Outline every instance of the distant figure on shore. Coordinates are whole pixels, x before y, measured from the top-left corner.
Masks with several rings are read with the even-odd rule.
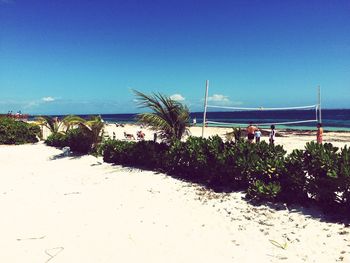
[[[271,129],[269,137],[269,140],[270,144],[274,144],[275,140],[276,133],[275,126],[276,125],[271,125]]]
[[[153,136],[153,141],[156,142],[157,142],[157,133],[154,133]]]
[[[140,140],[144,140],[145,136],[145,132],[144,134],[141,130],[137,132],[137,139]]]
[[[113,132],[113,140],[117,139],[116,138],[116,134],[117,133]]]
[[[133,139],[131,140],[135,140],[135,138],[133,134],[129,134],[124,131],[124,135],[125,139],[129,140]]]
[[[323,140],[323,130],[322,125],[323,124],[319,123],[317,125],[317,143],[322,144]]]
[[[194,125],[195,127],[197,122],[195,117],[193,120],[193,127]]]
[[[261,136],[262,134],[260,130],[259,129],[258,127],[255,132],[255,141],[256,143],[260,142]]]
[[[255,137],[255,131],[257,130],[257,126],[256,128],[252,123],[251,121],[249,124],[249,125],[246,130],[247,132],[247,134],[248,142],[252,143]]]

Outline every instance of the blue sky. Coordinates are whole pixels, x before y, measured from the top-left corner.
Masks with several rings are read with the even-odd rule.
[[[270,1],[244,0],[240,1],[172,0],[137,1],[99,0],[0,0],[0,112],[21,110],[32,114],[127,113],[139,111],[136,107],[131,89],[136,89],[145,93],[160,92],[180,100],[188,105],[192,111],[201,111],[205,80],[210,79],[209,93],[212,104],[248,107],[262,106],[267,107],[308,105],[316,103],[316,86],[321,85],[324,108],[350,108],[350,1],[311,1]]]

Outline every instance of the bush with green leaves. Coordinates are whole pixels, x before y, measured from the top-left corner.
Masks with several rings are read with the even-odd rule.
[[[281,200],[288,202],[300,203],[304,203],[308,198],[307,190],[306,188],[307,182],[307,178],[306,176],[307,172],[303,166],[304,154],[304,150],[295,149],[286,157],[284,162],[285,172],[280,179],[281,187],[281,192],[280,196]]]
[[[303,168],[306,172],[306,190],[310,198],[317,203],[321,207],[328,210],[338,210],[348,206],[349,209],[350,185],[350,150],[346,147],[340,150],[329,143],[319,144],[312,142],[306,144],[303,161]]]
[[[67,146],[69,146],[72,151],[78,153],[83,154],[90,153],[92,149],[93,139],[79,127],[80,128],[71,129],[65,133],[57,132],[59,133],[53,133],[46,138],[45,142],[48,146],[52,146],[61,148]]]
[[[93,142],[93,138],[86,133],[79,127],[79,128],[70,129],[65,133],[57,132],[59,133],[53,133],[46,138],[45,142],[48,146],[52,146],[61,148],[67,146],[69,146],[71,150],[72,151],[80,154],[84,154],[91,153],[92,149]]]
[[[131,150],[135,142],[107,139],[101,146],[101,150],[103,155],[103,159],[105,162],[112,163],[120,165],[128,165],[132,166],[134,164],[133,161],[132,151]]]
[[[104,141],[100,148],[100,152],[102,152],[104,161],[121,165],[143,167],[149,169],[164,169],[165,165],[165,155],[168,148],[167,144],[162,143],[158,143],[151,141],[147,141],[133,142],[109,139]]]
[[[189,137],[186,142],[178,141],[173,141],[170,146],[166,157],[167,161],[166,166],[168,172],[193,181],[212,186],[218,186],[222,185],[222,173],[224,169],[224,161],[225,163],[224,154],[225,144],[219,136],[215,136],[207,139],[198,137]]]
[[[290,203],[304,203],[312,202],[317,204],[322,208],[330,208],[345,211],[350,208],[350,149],[346,147],[340,150],[330,144],[307,143],[305,150],[295,150],[288,156],[282,146],[270,145],[264,142],[254,144],[241,140],[234,142],[223,142],[219,136],[207,138],[190,137],[185,141],[173,140],[169,145],[150,142],[136,142],[109,140],[103,143],[102,152],[105,161],[128,166],[144,167],[155,170],[161,170],[181,178],[202,184],[209,187],[229,191],[239,188],[246,190],[248,197],[257,200],[283,201]]]
[[[261,180],[255,180],[251,182],[247,191],[248,196],[251,197],[255,198],[258,200],[272,200],[276,198],[280,193],[281,191],[281,187],[278,181],[270,182],[265,182]]]
[[[100,116],[92,116],[87,120],[81,118],[73,115],[66,116],[62,121],[58,121],[57,118],[48,117],[48,116],[38,118],[38,122],[43,126],[50,127],[51,133],[45,141],[47,145],[52,146],[60,147],[69,146],[73,152],[82,153],[84,154],[89,153],[96,153],[102,140],[103,136],[103,130],[104,124]],[[63,131],[59,131],[59,129],[62,124],[67,128]]]
[[[93,142],[93,138],[86,133],[80,128],[74,128],[76,129],[71,129],[67,132],[66,137],[67,135],[67,146],[69,146],[72,151],[78,153],[83,154],[90,153],[92,149]]]
[[[346,211],[350,211],[350,149],[346,146],[342,149],[341,150],[340,155],[338,161],[338,173],[339,189],[337,197],[337,201],[342,205],[343,205]]]
[[[245,155],[243,160],[241,160],[242,156],[238,156],[237,162],[243,167],[242,175],[248,184],[248,196],[255,198],[271,200],[277,198],[280,193],[281,189],[280,183],[281,177],[285,175],[285,169],[284,164],[286,151],[281,146],[268,144],[265,141],[255,144],[244,142],[239,143],[240,152],[242,152],[242,146],[246,148],[244,152]]]
[[[158,143],[151,141],[140,141],[134,144],[131,150],[131,154],[133,157],[133,161],[137,166],[142,167],[149,169],[164,170],[166,158],[165,158],[168,147],[165,143]]]
[[[306,178],[307,178],[306,187],[307,192],[311,198],[317,202],[322,206],[327,207],[333,206],[336,199],[336,193],[339,189],[339,182],[338,178],[339,170],[338,164],[339,160],[338,148],[329,143],[323,144],[318,144],[314,142],[311,142],[306,144],[303,161],[303,167],[307,173]]]
[[[62,133],[58,132],[59,133],[53,133],[49,135],[45,141],[45,142],[48,146],[61,147],[59,148],[63,147],[68,146],[68,138],[67,134]]]
[[[13,119],[14,118],[0,117],[0,144],[15,144],[34,143],[38,141],[38,139],[41,135],[41,130],[39,126],[34,124],[27,123],[22,121]]]

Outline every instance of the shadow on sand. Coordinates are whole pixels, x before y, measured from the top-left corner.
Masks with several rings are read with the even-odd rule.
[[[78,154],[68,153],[70,154],[63,153],[59,153],[61,154],[57,154],[50,157],[49,160],[53,160],[66,159],[75,160],[73,159],[78,159],[82,158],[85,154]]]

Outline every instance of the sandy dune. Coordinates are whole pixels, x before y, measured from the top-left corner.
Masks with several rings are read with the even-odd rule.
[[[322,214],[297,208],[290,210],[281,205],[278,210],[263,206],[255,207],[243,200],[243,193],[217,194],[203,190],[198,186],[176,180],[163,174],[157,174],[153,172],[129,169],[102,163],[100,159],[91,156],[75,157],[62,157],[60,150],[39,143],[34,145],[12,146],[0,146],[0,205],[2,212],[0,219],[0,262],[99,262],[260,262],[350,262],[350,229],[348,225],[321,220]]]

